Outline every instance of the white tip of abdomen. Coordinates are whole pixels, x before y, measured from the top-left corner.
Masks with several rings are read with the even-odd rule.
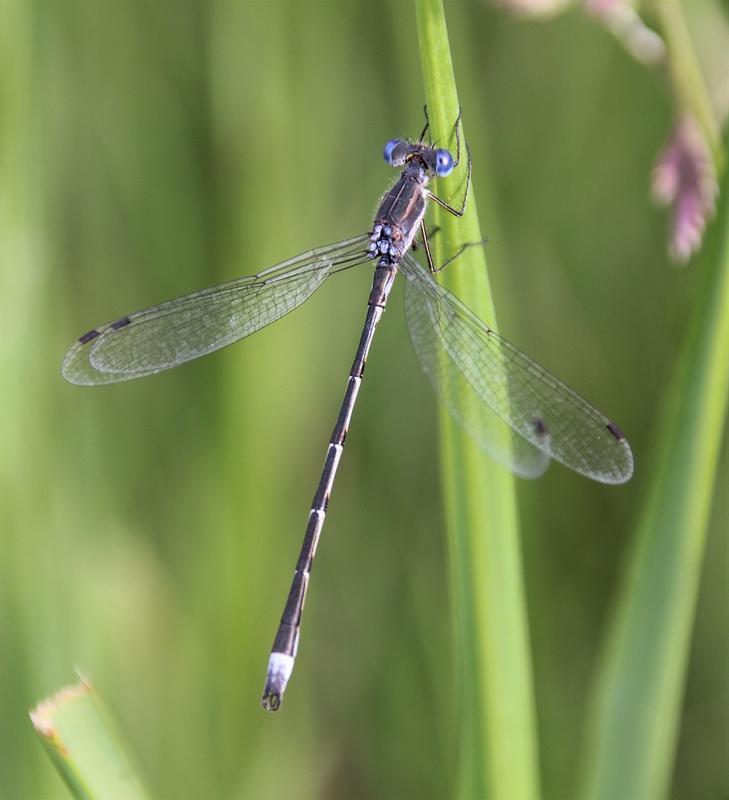
[[[272,652],[269,658],[266,681],[262,698],[262,705],[266,711],[276,711],[280,706],[285,689],[293,670],[294,662],[293,656],[282,653]]]

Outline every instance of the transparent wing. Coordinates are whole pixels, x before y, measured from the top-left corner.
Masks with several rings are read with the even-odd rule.
[[[368,260],[364,244],[368,239],[367,234],[308,251],[259,273],[190,294],[134,313],[92,330],[80,337],[67,353],[62,368],[63,376],[72,383],[86,385],[114,383],[149,375],[181,364],[212,352],[241,339],[282,317],[305,301],[329,275]]]
[[[533,477],[542,473],[551,458],[586,476],[601,482],[614,484],[626,482],[633,473],[633,456],[629,445],[618,427],[573,390],[493,331],[453,295],[435,281],[429,272],[407,253],[400,263],[400,269],[407,279],[405,301],[407,319],[414,347],[432,384],[451,412],[468,433],[490,454],[520,476]]]

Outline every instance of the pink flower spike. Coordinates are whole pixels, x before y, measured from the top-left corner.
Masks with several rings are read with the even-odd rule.
[[[674,261],[685,264],[693,253],[699,249],[706,225],[713,215],[718,188],[714,164],[702,133],[692,117],[686,115],[678,121],[666,145],[658,157],[652,178],[652,193],[655,203],[671,207],[669,242],[669,254]]]

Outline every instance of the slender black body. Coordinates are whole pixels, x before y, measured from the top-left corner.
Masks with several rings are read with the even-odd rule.
[[[338,417],[331,436],[320,480],[314,496],[305,534],[289,594],[272,649],[262,701],[266,710],[277,710],[293,667],[297,649],[302,614],[312,565],[325,517],[329,498],[341,456],[375,330],[386,306],[402,255],[412,246],[415,235],[422,224],[428,198],[432,196],[426,187],[432,173],[436,150],[423,146],[400,142],[406,165],[400,177],[383,199],[376,215],[368,251],[377,262],[365,322],[349,377],[347,388]],[[392,163],[399,157],[396,146]]]

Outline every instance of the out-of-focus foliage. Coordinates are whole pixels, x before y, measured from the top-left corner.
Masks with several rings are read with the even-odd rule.
[[[112,721],[101,700],[89,684],[81,679],[79,683],[65,687],[39,703],[30,713],[31,720],[48,754],[73,796],[82,799],[102,797],[112,800],[145,800],[146,796]]]
[[[363,231],[391,174],[380,156],[386,139],[420,132],[423,96],[412,8],[403,2],[180,2],[176,0],[3,0],[0,35],[0,365],[3,377],[0,398],[0,708],[1,796],[64,797],[64,791],[27,721],[27,709],[83,668],[111,706],[132,743],[154,797],[445,797],[453,784],[453,654],[438,475],[434,400],[411,352],[396,291],[375,343],[320,547],[297,668],[280,715],[268,716],[257,705],[267,656],[364,312],[370,272],[341,276],[293,315],[234,349],[149,380],[90,391],[64,384],[58,371],[65,349],[87,328],[128,311],[266,266],[312,246]],[[545,795],[570,797],[588,687],[627,543],[654,461],[658,417],[700,278],[695,269],[671,270],[665,254],[666,215],[651,205],[647,186],[653,163],[670,129],[671,109],[659,77],[633,61],[613,38],[575,12],[535,26],[512,18],[477,0],[452,0],[448,24],[503,333],[619,420],[635,448],[637,475],[625,488],[600,487],[555,466],[539,482],[519,484]],[[727,738],[727,613],[726,491],[716,495],[696,624],[673,787],[676,798],[720,796],[729,782],[720,744]],[[727,70],[727,22],[714,3],[696,2],[685,10],[711,88]],[[724,445],[718,486],[726,487],[729,465]]]

